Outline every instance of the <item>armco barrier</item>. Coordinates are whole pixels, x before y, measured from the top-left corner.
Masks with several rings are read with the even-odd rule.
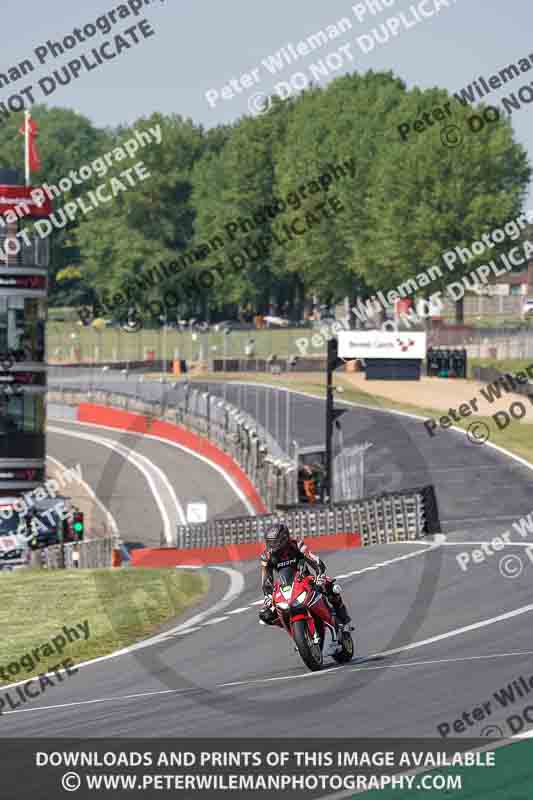
[[[150,420],[143,416],[120,409],[100,406],[88,403],[81,403],[78,408],[78,420],[84,422],[156,436],[182,445],[218,465],[222,467],[225,473],[234,479],[237,484],[246,496],[253,508],[260,512],[265,511],[265,507],[254,486],[239,466],[229,455],[221,451],[210,442],[194,433],[171,423],[157,419]]]
[[[214,412],[206,419],[196,414],[196,402],[188,401],[186,409],[171,407],[159,402],[151,402],[115,392],[97,390],[90,392],[94,403],[86,403],[87,393],[72,385],[61,390],[51,389],[48,394],[49,402],[78,406],[78,417],[80,421],[127,429],[133,432],[155,435],[181,443],[219,465],[233,477],[252,503],[256,511],[263,512],[275,508],[279,502],[291,502],[297,495],[296,470],[291,463],[272,458],[267,445],[248,424],[242,422],[241,417],[236,418],[218,405],[217,412],[223,413],[225,419],[222,423]],[[212,413],[214,402],[219,398],[210,398],[209,403]],[[195,399],[199,399],[200,392],[191,392]]]
[[[110,406],[138,413],[151,420],[158,418],[190,430],[203,440],[207,440],[237,463],[257,490],[266,510],[272,511],[279,503],[297,503],[299,482],[296,455],[299,449],[291,434],[293,417],[290,391],[269,386],[198,381],[142,381],[143,376],[128,381],[128,376],[108,370],[98,375],[82,367],[68,371],[56,366],[49,374],[49,400],[61,404],[77,405],[87,400],[99,405]],[[334,500],[364,496],[364,454],[368,446],[362,443],[343,450],[334,458],[334,472],[339,479],[334,484]],[[232,394],[232,402],[228,402],[226,394]]]
[[[119,547],[118,539],[114,537],[105,537],[79,542],[53,546],[34,551],[31,564],[49,569],[78,568],[103,568],[112,566],[112,555],[113,549]]]
[[[177,526],[176,545],[177,550],[192,550],[204,548],[223,548],[253,544],[261,541],[266,528],[272,520],[281,517],[295,536],[306,538],[357,534],[360,538],[360,545],[365,546],[420,539],[429,534],[439,533],[441,529],[434,486],[427,486],[422,488],[374,496],[355,501],[336,504],[332,507],[283,507],[275,514],[215,520],[206,523]]]
[[[162,548],[156,549],[145,548],[133,550],[131,554],[131,562],[133,566],[162,568],[181,565],[196,566],[252,560],[258,559],[265,545],[260,541],[247,544],[233,545],[192,549]],[[361,546],[361,538],[356,534],[338,534],[314,537],[312,544],[313,552],[321,552],[348,549]]]

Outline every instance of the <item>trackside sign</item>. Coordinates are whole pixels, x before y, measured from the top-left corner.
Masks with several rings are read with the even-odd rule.
[[[338,336],[338,356],[343,359],[424,359],[426,355],[426,349],[427,345],[425,332],[391,332],[375,330],[373,331],[339,331]]]

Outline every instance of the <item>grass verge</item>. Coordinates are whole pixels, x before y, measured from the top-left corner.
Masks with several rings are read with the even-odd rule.
[[[145,638],[178,615],[200,598],[207,590],[207,578],[200,572],[191,573],[168,569],[136,569],[107,570],[24,570],[2,575],[3,601],[0,610],[2,637],[0,644],[0,667],[5,675],[0,675],[0,685],[26,679],[46,672],[69,658],[74,664],[107,654]],[[79,638],[68,641],[64,627],[78,630]],[[59,653],[60,642],[53,644],[53,638],[62,636],[65,641],[64,649]],[[87,620],[89,637],[85,637],[84,624]]]
[[[533,358],[527,359],[507,359],[499,360],[492,358],[469,358],[468,365],[469,376],[473,379],[473,373],[472,371],[474,367],[492,367],[496,369],[501,373],[506,373],[515,374],[533,365]]]

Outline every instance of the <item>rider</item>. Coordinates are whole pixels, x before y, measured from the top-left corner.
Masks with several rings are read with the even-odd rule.
[[[288,529],[282,522],[276,521],[264,534],[266,548],[261,555],[261,567],[262,587],[265,598],[265,604],[259,614],[260,620],[266,624],[272,625],[278,622],[277,614],[272,607],[273,573],[281,562],[298,565],[303,561],[307,567],[311,567],[317,574],[316,585],[324,590],[327,598],[335,610],[340,626],[348,625],[351,620],[334,580],[326,575],[326,566],[322,560],[310,551],[304,541],[291,537]]]

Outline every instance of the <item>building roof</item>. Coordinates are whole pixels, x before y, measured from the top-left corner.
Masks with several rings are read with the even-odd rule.
[[[508,273],[502,276],[497,276],[491,275],[488,281],[489,284],[506,284],[512,286],[519,286],[523,284],[528,284],[528,270],[521,271],[523,272]]]

